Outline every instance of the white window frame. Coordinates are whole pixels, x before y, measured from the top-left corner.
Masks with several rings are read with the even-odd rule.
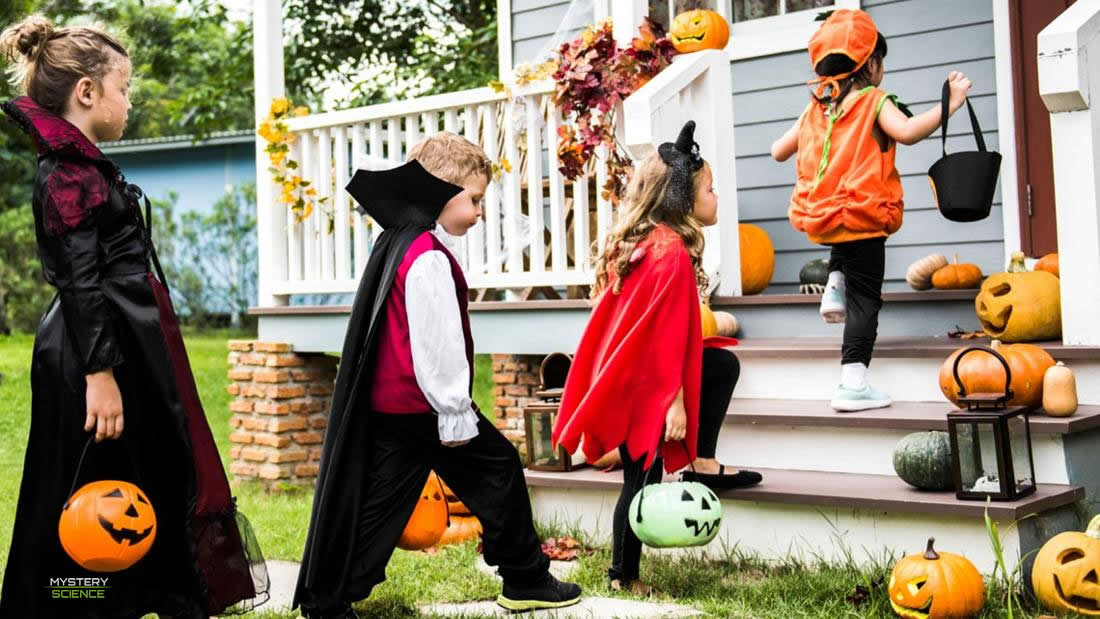
[[[753,58],[806,49],[810,38],[820,25],[815,19],[820,12],[839,9],[861,9],[861,0],[835,0],[834,5],[798,11],[736,23],[732,21],[732,0],[717,0],[717,10],[730,24],[730,40],[725,49],[731,61]],[[674,5],[674,0],[669,0],[670,15]],[[787,0],[779,0],[783,7]]]

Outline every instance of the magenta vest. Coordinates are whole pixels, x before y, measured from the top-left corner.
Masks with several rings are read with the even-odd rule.
[[[392,414],[407,414],[431,412],[432,408],[417,383],[413,367],[406,302],[406,276],[414,261],[425,252],[436,250],[443,252],[449,261],[461,316],[467,361],[470,368],[470,387],[472,395],[473,367],[473,345],[468,313],[468,287],[460,265],[443,243],[429,231],[425,231],[412,242],[399,266],[385,303],[384,316],[375,354],[371,399],[371,409],[376,412]]]

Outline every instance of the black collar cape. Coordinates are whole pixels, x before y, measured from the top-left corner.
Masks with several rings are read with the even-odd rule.
[[[305,605],[311,608],[331,608],[345,601],[364,598],[377,582],[354,566],[355,539],[369,460],[370,435],[368,406],[373,372],[373,349],[379,332],[381,312],[400,263],[412,242],[425,231],[432,230],[445,204],[464,189],[431,175],[415,159],[386,171],[357,171],[346,188],[360,209],[385,229],[375,242],[355,296],[338,371],[320,464],[313,504],[311,520],[292,608]]]

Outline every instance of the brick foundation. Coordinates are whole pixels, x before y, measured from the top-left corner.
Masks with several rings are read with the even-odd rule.
[[[269,487],[282,483],[301,485],[313,484],[317,476],[324,431],[327,425],[338,358],[322,354],[294,353],[291,346],[286,343],[232,340],[229,344],[227,393],[236,397],[231,403],[230,471],[236,479],[260,481]]]
[[[496,427],[516,446],[522,457],[526,460],[526,450],[523,407],[538,400],[533,394],[539,387],[539,368],[543,357],[539,355],[492,354],[493,412]]]

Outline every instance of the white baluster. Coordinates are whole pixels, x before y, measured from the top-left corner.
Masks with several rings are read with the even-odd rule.
[[[590,271],[589,256],[590,252],[589,229],[589,188],[590,176],[582,175],[572,182],[573,212],[574,254],[575,270],[580,271]]]
[[[565,210],[564,205],[564,180],[559,169],[557,155],[559,141],[558,130],[561,121],[559,109],[549,102],[546,130],[548,157],[548,167],[547,174],[549,182],[551,246],[551,268],[554,273],[563,273],[567,269]]]
[[[319,277],[319,267],[317,259],[316,245],[315,224],[319,216],[315,211],[304,220],[302,225],[303,271],[303,280],[314,281]],[[314,172],[316,165],[314,158],[316,139],[313,130],[307,130],[301,134],[301,152],[300,171],[302,179],[310,182],[312,187],[316,187],[316,176]],[[303,216],[306,211],[302,211]]]
[[[330,128],[323,128],[318,131],[318,158],[319,170],[317,184],[313,185],[318,188],[318,207],[314,214],[317,221],[317,226],[320,237],[320,250],[321,278],[326,281],[331,281],[334,277],[333,235],[330,231],[330,227],[334,222],[329,218],[336,212],[333,207],[332,156],[332,144]],[[328,198],[322,203],[319,199]]]
[[[487,270],[491,274],[501,273],[502,251],[501,233],[501,207],[502,185],[507,175],[501,175],[501,182],[490,183],[485,200],[485,238]],[[491,103],[480,106],[484,125],[483,147],[489,159],[495,162],[499,159],[498,146],[497,105]],[[466,111],[466,137],[477,132],[477,114],[471,106]]]
[[[543,206],[542,149],[541,133],[543,125],[537,97],[532,96],[527,99],[526,111],[528,203],[530,272],[537,273],[545,271],[544,219]]]
[[[407,115],[405,118],[405,146],[406,158],[413,147],[420,141],[421,137],[419,125],[419,119],[418,115]]]
[[[607,165],[608,148],[602,145],[596,148],[597,159],[594,163],[596,167],[597,225],[597,243],[598,251],[602,254],[606,245],[607,235],[611,232],[612,220],[612,205],[610,200],[603,197],[604,188],[609,177]]]
[[[514,107],[511,103],[505,103],[504,126],[504,156],[513,167],[513,171],[502,175],[503,219],[504,228],[503,235],[508,247],[507,270],[513,273],[522,273],[522,249],[523,243],[519,233],[519,218],[521,213],[520,194],[520,162],[518,154]]]
[[[457,109],[453,108],[449,108],[444,113],[444,130],[453,133],[458,133],[458,120]]]
[[[355,280],[360,277],[367,262],[368,242],[368,224],[365,216],[360,213],[352,202],[351,216],[354,223],[354,271],[352,276]],[[360,153],[366,152],[366,144],[365,129],[362,124],[356,123],[352,129],[352,149],[353,157]],[[345,189],[346,183],[337,187],[337,194],[345,200],[351,200]],[[372,122],[372,139],[375,131],[377,131],[380,139],[380,131],[376,122]],[[372,144],[371,151],[372,156],[376,153]],[[349,172],[354,175],[354,169]]]
[[[430,137],[438,133],[439,117],[437,111],[430,111],[423,114],[424,130],[425,137]]]
[[[401,131],[400,127],[401,119],[397,117],[387,119],[387,158],[395,162],[402,162],[404,159],[401,143]]]
[[[285,209],[288,259],[288,281],[301,281],[303,277],[302,266],[302,225],[298,220],[295,212],[279,200],[279,204]],[[302,162],[301,152],[302,148],[301,144],[303,137],[298,133],[296,142],[291,145],[288,157],[296,161]],[[287,171],[292,174],[302,174],[302,169]],[[278,196],[282,194],[281,185],[274,194]]]
[[[466,272],[478,278],[483,275],[485,268],[485,235],[487,227],[484,215],[472,229],[467,233],[466,253]],[[477,109],[472,106],[467,106],[464,112],[466,120],[464,130],[465,138],[473,143],[478,145],[478,132]],[[483,213],[487,214],[488,206],[491,200],[490,194],[498,191],[491,178],[483,202]],[[447,130],[457,131],[458,124],[457,109],[447,109],[446,122],[455,128]],[[490,155],[489,160],[494,159]]]
[[[331,201],[335,215],[334,240],[334,278],[338,280],[345,280],[351,277],[351,269],[350,240],[348,196],[344,189],[348,182],[349,170],[347,128],[343,126],[338,126],[333,129],[333,145],[334,151],[333,164],[335,168],[334,182]]]

